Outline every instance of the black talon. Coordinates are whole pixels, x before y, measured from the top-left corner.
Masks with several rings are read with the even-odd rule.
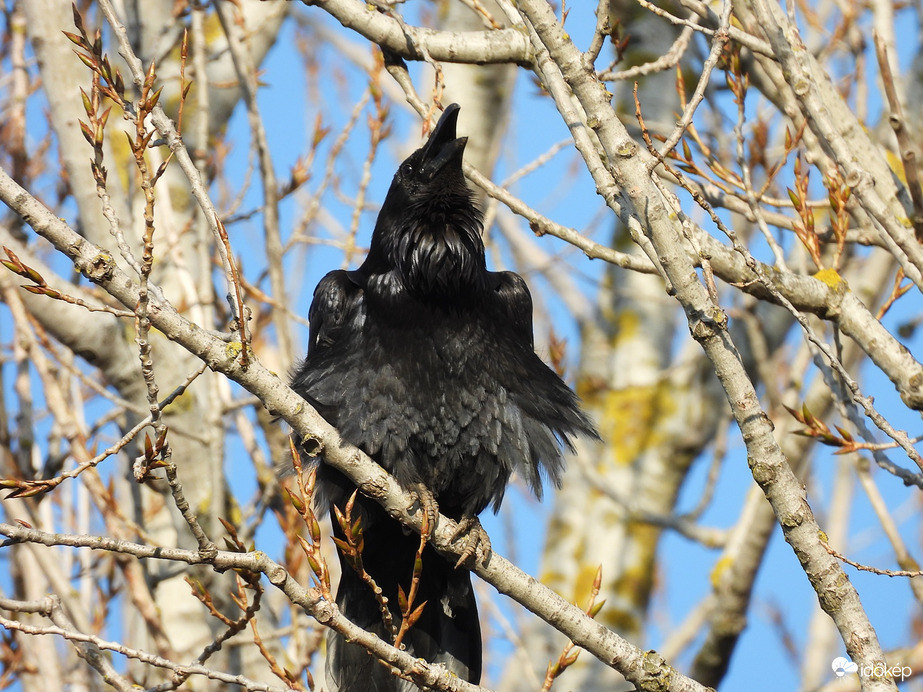
[[[419,508],[426,518],[422,527],[421,534],[425,542],[428,542],[435,530],[437,521],[439,514],[439,507],[434,495],[423,483],[416,483],[409,489],[415,497],[415,502],[414,506],[419,505]]]
[[[471,568],[477,564],[477,552],[480,547],[483,554],[482,563],[488,560],[492,552],[491,542],[487,533],[481,524],[477,516],[464,516],[458,523],[450,539],[453,544],[463,537],[465,541],[465,548],[455,565],[456,569],[465,564],[471,559],[475,558],[474,562],[470,563]]]

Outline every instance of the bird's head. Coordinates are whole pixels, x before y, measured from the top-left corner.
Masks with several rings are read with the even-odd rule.
[[[459,106],[454,104],[447,107],[425,144],[403,162],[395,175],[376,223],[366,266],[372,273],[394,272],[404,288],[418,297],[441,300],[476,289],[484,281],[485,267],[481,212],[475,204],[462,170],[462,161],[467,138],[456,138],[456,128]]]

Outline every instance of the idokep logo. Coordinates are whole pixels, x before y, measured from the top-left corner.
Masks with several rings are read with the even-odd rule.
[[[833,671],[839,679],[849,673],[857,673],[862,677],[868,678],[873,677],[889,677],[895,680],[903,681],[912,675],[912,669],[908,666],[890,666],[880,665],[859,667],[856,663],[845,657],[837,657],[832,661],[831,666]]]
[[[831,665],[834,673],[838,677],[842,677],[848,673],[853,673],[858,672],[858,665],[854,662],[844,657],[838,657],[833,660]]]

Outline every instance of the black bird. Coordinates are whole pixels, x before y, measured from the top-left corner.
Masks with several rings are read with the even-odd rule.
[[[351,443],[361,448],[408,489],[435,500],[443,514],[468,526],[490,504],[496,512],[513,471],[525,478],[540,498],[543,474],[558,485],[563,464],[561,448],[576,434],[597,435],[592,425],[579,408],[577,397],[533,351],[532,300],[524,280],[513,272],[491,272],[486,269],[481,217],[462,173],[462,160],[467,138],[456,138],[457,104],[448,106],[426,143],[400,165],[379,214],[367,258],[356,271],[332,270],[318,283],[310,310],[310,341],[307,356],[294,373],[291,385]],[[481,673],[481,638],[470,574],[426,546],[416,603],[427,603],[403,642],[414,657],[441,664],[461,678],[478,684]],[[395,623],[400,623],[398,584],[408,594],[419,539],[386,514],[376,502],[360,495],[356,503],[363,519],[363,567],[382,590]],[[416,685],[395,677],[364,650],[331,630],[328,635],[327,684],[331,692],[416,691]],[[341,557],[342,575],[335,601],[344,615],[360,626],[391,642],[372,590]],[[356,486],[341,473],[321,462],[316,480],[322,502],[342,509]]]

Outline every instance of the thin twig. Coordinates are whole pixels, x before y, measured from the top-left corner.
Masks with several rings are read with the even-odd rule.
[[[563,226],[542,215],[513,194],[497,185],[469,164],[463,163],[463,169],[466,177],[490,196],[508,206],[510,210],[527,220],[533,232],[539,235],[549,234],[567,242],[581,250],[589,259],[600,259],[617,266],[642,273],[651,274],[658,273],[653,265],[641,257],[618,251],[590,240],[574,229]]]
[[[16,480],[0,480],[0,486],[5,488],[20,487],[27,488],[26,492],[17,493],[17,496],[24,497],[48,492],[66,480],[75,478],[88,469],[96,466],[106,459],[124,448],[146,427],[152,424],[153,416],[149,414],[128,431],[114,444],[108,447],[102,452],[78,465],[73,469],[52,478],[22,481]],[[161,411],[172,403],[175,399],[184,394],[188,386],[207,369],[207,363],[201,363],[197,369],[187,377],[185,381],[171,392],[168,396],[158,403],[158,407]]]
[[[918,154],[915,139],[908,128],[897,93],[886,46],[877,31],[873,32],[879,68],[890,110],[889,121],[896,137],[907,185],[911,198],[914,212],[911,219],[918,241],[923,242],[923,191],[918,170]]]
[[[219,236],[218,223],[219,216],[211,200],[205,183],[181,138],[176,131],[172,121],[166,114],[160,104],[156,102],[151,111],[151,122],[169,147],[190,185],[190,191],[202,210],[205,219],[216,238]],[[143,66],[133,49],[125,27],[119,20],[112,4],[111,0],[99,0],[99,7],[110,26],[119,46],[119,52],[125,60],[130,70],[134,82],[139,88],[143,85],[145,78]],[[229,258],[224,244],[219,242],[217,248],[223,264],[229,287],[233,284]],[[243,321],[245,316],[235,313],[234,318]],[[201,88],[208,88],[203,81]],[[232,304],[232,308],[237,309],[237,304]]]
[[[188,677],[194,675],[228,684],[238,685],[254,692],[287,692],[286,689],[257,682],[240,675],[233,675],[213,670],[204,666],[179,664],[157,655],[109,641],[68,628],[53,626],[40,627],[28,625],[0,616],[0,625],[9,630],[34,635],[55,635],[72,642],[89,644],[97,649],[111,651],[132,659],[158,667],[170,670],[177,674]],[[129,683],[124,689],[128,691],[134,689]],[[95,660],[105,660],[105,657],[96,655]],[[88,661],[92,658],[87,656]]]
[[[715,33],[709,55],[702,66],[701,73],[694,92],[689,100],[679,121],[660,149],[656,158],[647,166],[651,171],[673,150],[684,134],[692,120],[696,110],[704,98],[711,74],[718,62],[729,39],[728,33],[732,4],[729,0],[725,0],[718,29]]]
[[[227,39],[227,43],[247,111],[252,140],[259,163],[263,194],[263,228],[269,278],[273,294],[281,306],[287,306],[283,261],[284,257],[284,247],[281,239],[278,203],[278,186],[266,132],[257,104],[256,97],[258,84],[256,67],[246,44],[246,34],[242,16],[233,4],[218,2],[213,5]],[[275,315],[273,321],[277,336],[280,357],[285,368],[289,367],[293,360],[293,340],[286,309],[273,307]],[[242,363],[247,361],[246,343],[242,335],[243,348],[241,354]],[[240,305],[238,318],[245,317]]]
[[[322,596],[319,590],[305,588],[279,564],[260,551],[242,552],[217,550],[211,556],[197,550],[149,546],[109,537],[80,534],[50,533],[20,525],[0,522],[0,534],[9,537],[0,547],[16,543],[56,546],[84,547],[135,556],[140,559],[152,559],[182,562],[190,565],[207,564],[220,571],[231,569],[261,573],[295,605],[306,610],[322,623],[334,629],[348,639],[369,650],[388,664],[399,668],[419,686],[454,692],[483,692],[484,688],[463,681],[440,666],[428,663],[390,645],[347,620],[332,602]],[[149,663],[176,671],[221,679],[213,675],[234,677],[199,666],[185,666],[114,643],[99,641],[97,645]],[[27,632],[38,634],[58,634],[65,637],[69,632],[48,631],[51,628],[38,628],[44,631]],[[16,629],[27,631],[18,623],[0,618],[0,626],[12,622]],[[280,692],[279,688],[257,686],[252,689]],[[445,522],[444,533],[452,532],[451,522]],[[240,682],[229,680],[235,684],[247,684],[242,677]],[[74,637],[88,637],[75,632]]]
[[[693,26],[688,25],[683,28],[671,47],[665,54],[652,61],[620,71],[616,71],[611,68],[598,73],[598,78],[602,81],[629,81],[644,76],[676,67],[680,62],[688,47],[695,30]]]
[[[824,548],[833,556],[839,560],[854,567],[859,570],[890,577],[907,577],[911,578],[923,576],[923,571],[916,570],[912,571],[904,570],[887,570],[866,565],[851,560],[841,553],[832,548],[822,535],[820,541]]]
[[[250,348],[248,336],[248,326],[249,312],[243,301],[240,276],[237,266],[232,253],[227,231],[222,221],[216,218],[219,238],[226,254],[228,263],[231,287],[234,295],[228,296],[233,308],[233,312],[237,315],[233,327],[238,330],[240,339],[240,358],[241,366],[245,369],[250,365]]]
[[[3,609],[15,612],[30,612],[42,614],[50,619],[56,626],[35,627],[0,617],[0,624],[10,630],[17,630],[27,634],[59,634],[73,643],[79,656],[100,674],[105,682],[121,692],[130,692],[135,688],[127,679],[117,672],[108,658],[101,655],[101,649],[106,649],[106,643],[94,636],[79,633],[62,604],[61,599],[56,596],[49,596],[37,602],[18,602],[11,599],[3,599]]]
[[[646,9],[676,25],[687,26],[707,36],[715,36],[717,30],[701,26],[696,20],[680,18],[646,0],[637,0],[638,4]],[[729,26],[728,31],[731,39],[745,46],[755,53],[769,57],[773,57],[772,47],[765,41],[735,26]],[[700,4],[705,10],[693,9],[700,16],[707,15],[710,10],[704,3],[694,3],[687,0],[686,4],[693,7]]]

